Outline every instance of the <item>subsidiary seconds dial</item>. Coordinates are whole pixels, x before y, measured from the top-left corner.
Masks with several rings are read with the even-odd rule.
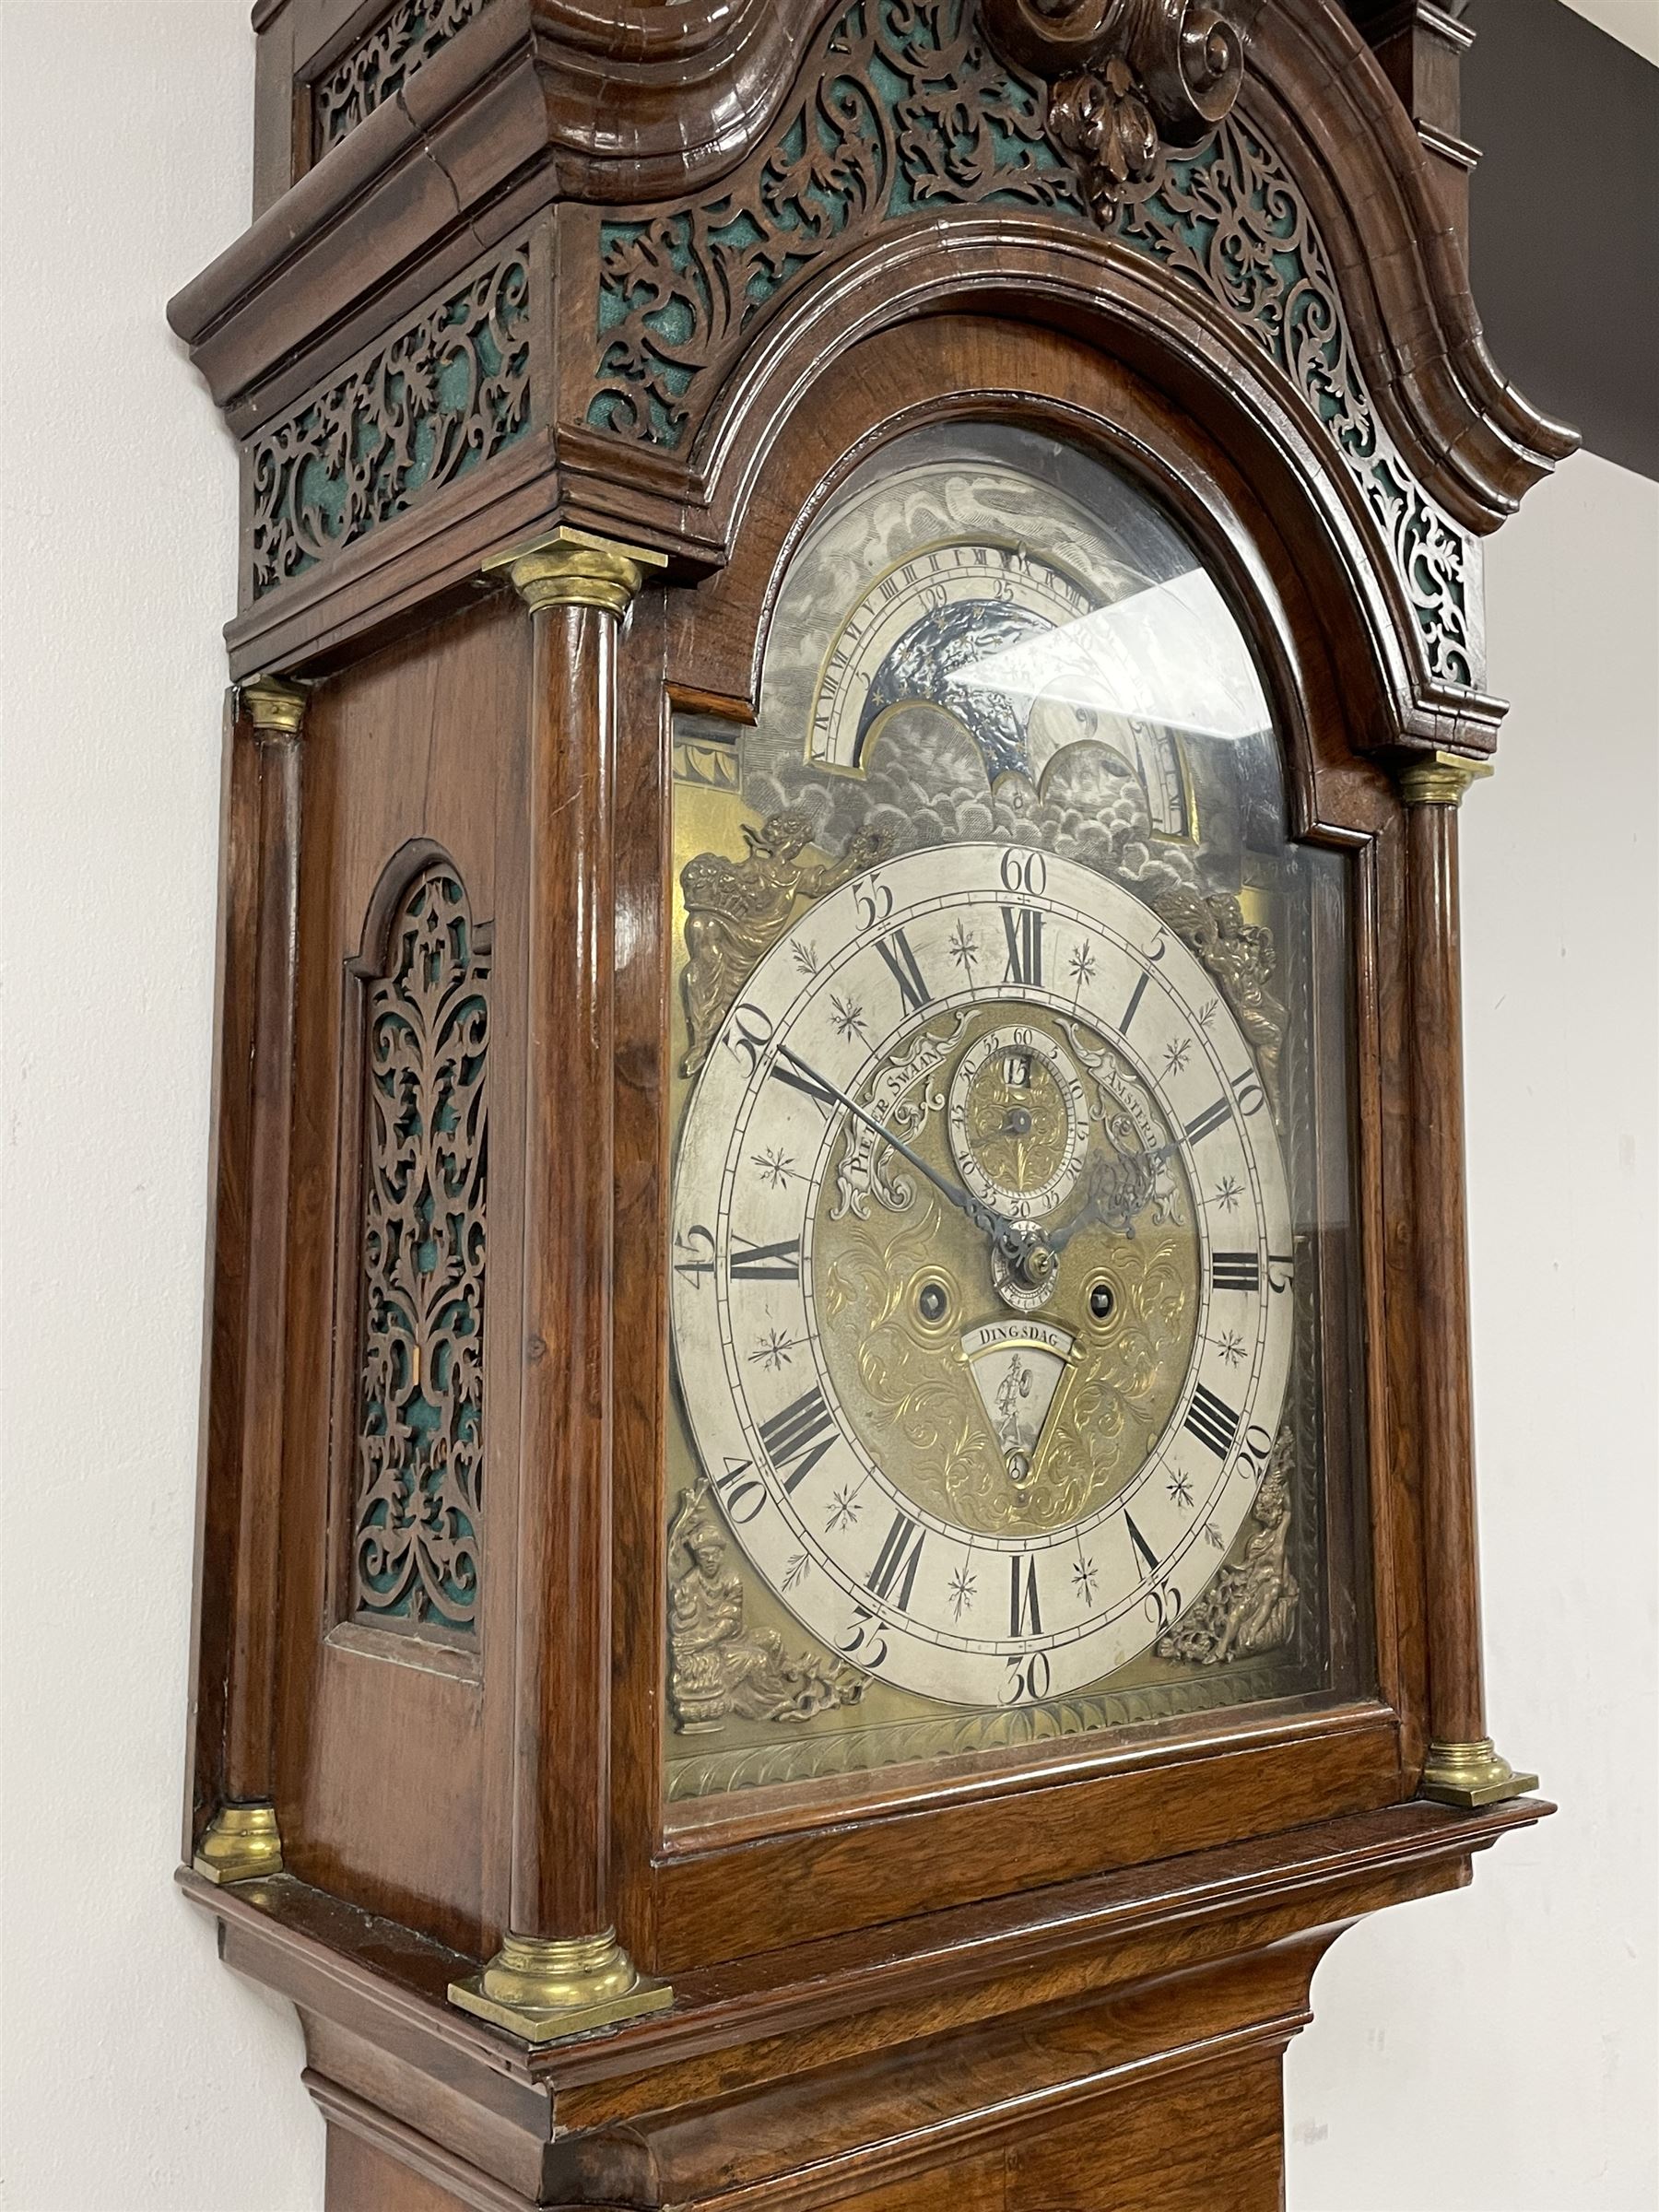
[[[1246,1520],[1279,1424],[1291,1349],[1290,1219],[1284,1171],[1259,1071],[1214,982],[1186,947],[1131,890],[1080,865],[994,843],[915,852],[865,872],[814,904],[759,962],[714,1040],[686,1114],[673,1187],[672,1316],[676,1382],[707,1486],[754,1569],[823,1645],[872,1675],[943,1701],[993,1707],[1081,1688],[1136,1657],[1203,1592]]]

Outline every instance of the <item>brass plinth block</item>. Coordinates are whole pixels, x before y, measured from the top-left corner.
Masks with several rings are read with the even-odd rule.
[[[262,675],[241,686],[240,695],[241,709],[255,728],[263,733],[296,735],[300,730],[307,700],[305,689],[277,677]]]
[[[674,1999],[669,1984],[641,1977],[616,1940],[614,1929],[594,1936],[567,1941],[507,1936],[495,1958],[478,1974],[449,1985],[450,2002],[537,2047],[666,2008]]]
[[[1471,782],[1493,774],[1493,762],[1443,750],[1436,750],[1415,757],[1401,769],[1399,781],[1403,798],[1409,805],[1459,806]]]
[[[213,1883],[226,1885],[273,1876],[283,1871],[281,1841],[274,1808],[268,1805],[222,1806],[205,1833],[193,1860],[194,1871]]]
[[[665,569],[667,557],[656,551],[607,539],[569,525],[560,525],[531,544],[491,557],[484,563],[486,574],[504,572],[533,612],[563,604],[600,607],[620,618],[642,585],[647,568]]]
[[[1465,1809],[1477,1808],[1527,1794],[1538,1789],[1537,1775],[1516,1772],[1496,1750],[1490,1738],[1462,1743],[1432,1743],[1430,1748],[1418,1794]]]

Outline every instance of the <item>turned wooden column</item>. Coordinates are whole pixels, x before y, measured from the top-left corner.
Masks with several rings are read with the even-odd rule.
[[[521,1472],[515,1540],[514,1767],[509,1934],[483,1973],[451,1987],[453,2001],[536,2044],[668,2005],[672,1992],[640,1977],[617,1938],[610,1910],[611,1434],[612,1321],[615,665],[619,624],[648,568],[664,557],[563,527],[499,562],[532,613],[534,656],[529,778],[528,953]]]
[[[257,806],[252,898],[254,953],[249,1075],[246,1206],[233,1572],[241,1601],[235,1609],[226,1666],[222,1799],[194,1853],[194,1869],[215,1882],[233,1882],[280,1872],[283,1857],[274,1803],[278,1545],[283,1434],[287,1269],[296,989],[300,814],[300,731],[305,704],[304,691],[271,677],[241,688],[238,740],[256,747]]]
[[[1514,1772],[1486,1734],[1473,1429],[1465,1171],[1457,810],[1471,782],[1490,772],[1489,764],[1438,751],[1406,764],[1399,781],[1406,807],[1411,955],[1411,1078],[1416,1145],[1417,1292],[1420,1312],[1419,1420],[1427,1548],[1430,1746],[1419,1794],[1465,1807],[1491,1804],[1537,1788],[1537,1776]]]

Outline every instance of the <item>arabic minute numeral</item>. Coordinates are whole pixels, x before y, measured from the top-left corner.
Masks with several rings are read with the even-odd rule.
[[[714,1272],[715,1238],[707,1226],[700,1223],[692,1225],[676,1240],[676,1249],[690,1256],[673,1261],[674,1272],[690,1279],[696,1288],[700,1289],[703,1278]]]
[[[730,1031],[725,1041],[729,1048],[746,1059],[747,1074],[752,1078],[759,1058],[772,1040],[774,1025],[763,1009],[745,1001],[734,1008],[730,1019]]]
[[[1247,1118],[1261,1112],[1265,1102],[1265,1095],[1262,1083],[1253,1070],[1248,1069],[1231,1079],[1231,1088],[1241,1113]]]
[[[784,1478],[785,1490],[792,1492],[830,1448],[838,1432],[834,1419],[819,1389],[816,1386],[760,1426],[759,1440],[775,1467],[782,1469],[790,1461],[797,1462]]]
[[[745,1525],[758,1515],[766,1501],[765,1485],[753,1471],[753,1461],[726,1457],[724,1473],[714,1476],[714,1488],[728,1520],[735,1525]]]
[[[1010,1656],[1006,1663],[1010,1673],[1001,1693],[1001,1702],[1006,1706],[1039,1701],[1049,1695],[1052,1682],[1052,1669],[1047,1653],[1040,1651],[1024,1659]]]
[[[887,1658],[888,1647],[886,1636],[877,1624],[875,1615],[867,1608],[854,1603],[853,1619],[838,1641],[838,1648],[855,1662],[860,1668],[870,1673],[876,1672]]]
[[[1040,853],[1021,851],[1011,848],[1004,852],[1000,866],[1000,876],[1004,888],[1010,892],[1040,897],[1045,892],[1047,884],[1047,865],[1045,856]]]
[[[891,916],[894,906],[893,892],[876,877],[872,877],[865,887],[857,896],[856,903],[860,912],[862,926],[866,931],[879,925]]]
[[[1179,1588],[1171,1584],[1160,1584],[1148,1593],[1143,1603],[1147,1618],[1153,1621],[1159,1633],[1165,1632],[1173,1627],[1180,1616],[1182,1601]]]
[[[1252,1423],[1237,1441],[1233,1471],[1253,1484],[1258,1484],[1265,1475],[1271,1453],[1272,1441],[1266,1430],[1259,1424]]]

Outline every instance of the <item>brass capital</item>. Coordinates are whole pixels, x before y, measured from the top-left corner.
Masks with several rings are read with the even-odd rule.
[[[508,1934],[494,1959],[479,1973],[449,1986],[451,2003],[536,2047],[666,2008],[674,2001],[670,1985],[641,1976],[609,1928],[594,1936],[565,1941]]]
[[[1418,1794],[1465,1809],[1473,1809],[1528,1794],[1539,1787],[1536,1774],[1516,1772],[1496,1750],[1491,1738],[1458,1743],[1430,1743]]]
[[[490,558],[484,565],[487,575],[504,571],[533,613],[559,605],[593,606],[620,618],[643,584],[645,570],[666,568],[666,556],[651,549],[617,542],[563,524],[530,544]]]
[[[1493,762],[1438,748],[1414,757],[1401,768],[1399,778],[1401,794],[1406,804],[1458,806],[1472,782],[1493,774]]]
[[[283,1871],[282,1847],[274,1807],[266,1804],[221,1806],[204,1835],[193,1861],[194,1870],[207,1880],[222,1886],[276,1875]]]
[[[254,728],[262,733],[297,735],[300,729],[307,701],[307,692],[300,687],[270,675],[261,675],[240,688],[241,708]]]

